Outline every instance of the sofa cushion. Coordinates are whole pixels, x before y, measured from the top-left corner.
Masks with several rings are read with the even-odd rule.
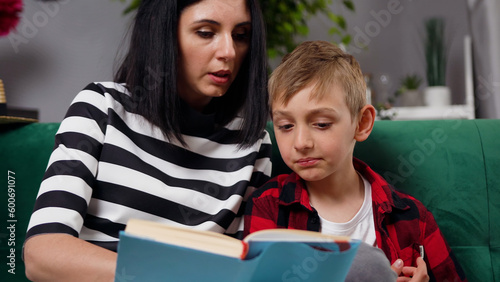
[[[485,176],[485,163],[482,139],[475,121],[463,120],[448,120],[444,121],[381,121],[376,123],[374,133],[364,142],[358,143],[355,154],[392,183],[395,187],[416,197],[433,213],[440,228],[470,281],[493,281],[493,272],[489,246],[490,242],[490,225],[488,219],[490,215],[487,180]]]
[[[488,202],[489,216],[488,220],[490,228],[489,233],[490,240],[491,266],[493,273],[495,279],[491,281],[500,281],[500,223],[499,219],[500,215],[500,145],[499,143],[500,139],[500,124],[498,120],[482,120],[476,123],[483,146],[483,153],[485,161],[485,174],[488,190]]]
[[[0,253],[2,258],[0,266],[0,281],[28,281],[24,274],[25,270],[21,257],[23,245],[29,220],[33,209],[35,199],[53,147],[55,133],[60,124],[57,123],[14,125],[3,125],[0,129],[0,171],[2,175],[0,187],[2,187],[0,195],[0,202],[5,208],[1,214],[2,222],[0,232]],[[14,217],[10,218],[7,209],[9,198],[7,191],[9,186],[15,190],[14,200],[15,206]],[[5,258],[10,254],[10,247],[15,247],[15,275],[7,272],[11,267],[6,264],[11,260]],[[9,246],[7,241],[10,237],[10,232],[3,224],[15,224],[15,246]],[[7,182],[8,172],[11,177],[9,183]],[[16,220],[16,222],[7,222],[7,220]]]

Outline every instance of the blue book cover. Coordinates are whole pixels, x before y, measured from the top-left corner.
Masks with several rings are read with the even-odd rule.
[[[360,243],[357,239],[347,242],[308,242],[286,241],[250,241],[243,258],[228,256],[163,242],[121,231],[118,249],[118,258],[115,278],[115,282],[136,281],[146,282],[151,281],[239,281],[344,281]]]

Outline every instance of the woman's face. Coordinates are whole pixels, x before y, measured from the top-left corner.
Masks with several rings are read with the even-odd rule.
[[[237,75],[249,49],[251,30],[251,16],[246,4],[246,0],[203,0],[183,9],[180,16],[178,29],[179,57],[178,89],[181,96],[192,107],[201,111],[210,101],[214,97],[219,97],[225,94]]]

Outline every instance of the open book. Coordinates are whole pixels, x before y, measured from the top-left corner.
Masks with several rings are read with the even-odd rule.
[[[350,237],[327,235],[318,232],[290,229],[273,229],[263,230],[250,234],[243,240],[239,240],[226,235],[214,232],[167,225],[155,222],[135,219],[131,219],[127,224],[125,231],[128,234],[170,244],[226,256],[244,259],[249,255],[250,245],[259,242],[302,242],[314,244],[315,243],[336,243],[343,246],[350,241]]]
[[[359,245],[359,241],[351,240],[347,237],[325,235],[318,232],[287,229],[272,229],[255,232],[240,240],[216,232],[198,230],[135,219],[131,219],[127,224],[126,229],[120,233],[120,241],[118,247],[118,258],[115,281],[277,281],[293,281],[297,278],[308,281],[344,281]]]

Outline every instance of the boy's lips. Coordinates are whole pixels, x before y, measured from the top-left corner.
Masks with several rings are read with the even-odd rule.
[[[307,167],[308,166],[312,166],[319,162],[319,158],[303,158],[298,160],[297,159],[296,163],[301,166]]]

